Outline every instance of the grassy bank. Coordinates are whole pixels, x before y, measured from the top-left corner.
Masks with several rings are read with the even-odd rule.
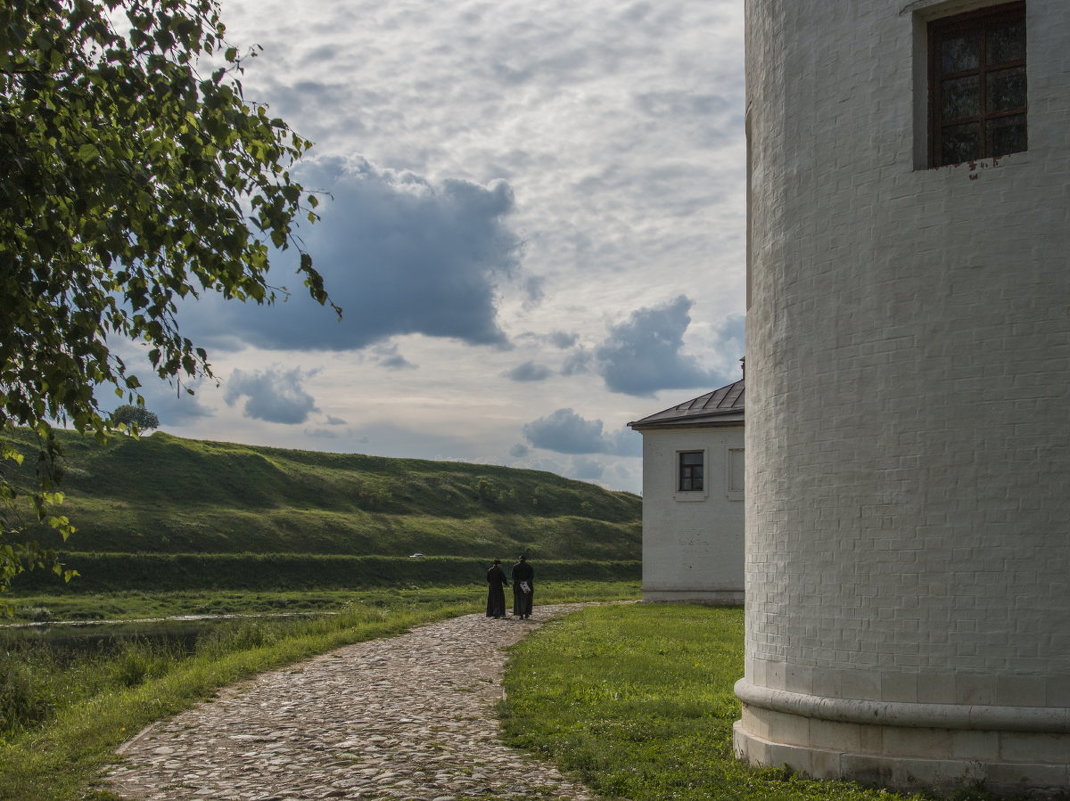
[[[408,556],[412,552],[481,559],[514,556],[525,550],[541,560],[637,560],[641,545],[641,500],[631,493],[615,492],[546,472],[475,464],[290,450],[184,439],[160,433],[139,440],[118,436],[105,445],[69,432],[56,432],[65,454],[63,489],[68,497],[62,508],[79,530],[62,548],[86,553],[268,553]],[[10,437],[15,445],[32,454],[35,447],[31,433],[19,430]],[[17,483],[33,479],[29,458],[24,469],[13,474]],[[47,543],[59,538],[39,527],[31,532]]]
[[[813,781],[772,769],[754,770],[733,759],[731,743],[732,725],[741,712],[731,687],[743,672],[743,610],[680,605],[631,605],[590,608],[544,627],[514,648],[505,682],[508,698],[502,705],[504,728],[510,743],[543,755],[565,770],[578,772],[591,787],[605,796],[640,801],[890,801],[903,801],[906,796],[844,782]]]
[[[352,593],[338,614],[308,618],[243,621],[215,629],[188,650],[136,641],[76,658],[58,658],[38,648],[6,645],[0,663],[0,797],[5,801],[68,801],[109,798],[90,791],[93,781],[120,743],[153,721],[174,714],[237,680],[354,642],[396,634],[418,624],[479,610],[484,598],[470,589],[451,587],[420,591],[381,590],[366,594]],[[539,600],[546,603],[637,597],[638,587],[633,584],[566,583],[539,585]],[[153,594],[142,598],[163,605],[167,594]],[[211,596],[186,594],[182,603]],[[298,602],[299,594],[285,593],[290,602]],[[242,594],[229,593],[231,604]]]
[[[12,585],[17,595],[118,592],[136,590],[172,591],[206,589],[269,590],[304,590],[317,588],[360,589],[383,587],[432,587],[441,585],[482,584],[489,561],[495,554],[485,557],[429,557],[353,556],[298,554],[237,554],[79,553],[61,554],[64,564],[82,575],[67,584],[48,571],[31,571],[18,576]],[[641,561],[540,560],[535,563],[540,582],[640,580]],[[516,554],[502,554],[507,559]]]

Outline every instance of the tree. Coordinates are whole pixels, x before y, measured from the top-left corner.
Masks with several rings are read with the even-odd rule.
[[[157,415],[142,406],[126,404],[117,407],[111,416],[111,423],[125,425],[129,429],[136,432],[152,430],[159,427],[159,420]]]
[[[41,442],[33,486],[26,490],[11,479],[24,454],[6,443],[0,452],[0,542],[0,592],[25,568],[46,566],[63,573],[51,551],[16,543],[24,501],[65,538],[73,530],[64,516],[48,517],[48,505],[63,498],[56,490],[60,472],[53,420],[104,439],[116,422],[101,411],[96,394],[102,387],[138,404],[140,380],[113,348],[125,339],[144,347],[148,370],[177,384],[211,372],[206,353],[179,333],[176,301],[212,291],[243,302],[272,303],[276,292],[267,282],[269,247],[299,250],[298,274],[314,300],[330,304],[321,277],[295,238],[294,224],[301,216],[315,222],[317,199],[292,178],[289,169],[310,145],[264,107],[244,99],[240,80],[243,57],[226,40],[217,0],[9,0],[0,6],[0,299],[0,437],[23,425],[36,432]]]

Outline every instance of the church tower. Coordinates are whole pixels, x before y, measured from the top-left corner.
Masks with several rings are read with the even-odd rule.
[[[1070,4],[1065,0],[747,0],[748,266],[746,481],[746,673],[735,689],[744,707],[735,732],[736,753],[756,765],[788,766],[817,777],[844,777],[901,788],[948,787],[978,781],[1001,793],[1070,789],[1070,56]]]

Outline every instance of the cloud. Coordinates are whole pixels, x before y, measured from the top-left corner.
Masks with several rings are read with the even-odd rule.
[[[516,443],[511,447],[509,452],[510,456],[519,459],[528,456],[531,452],[530,448],[522,443]]]
[[[575,457],[572,463],[572,475],[576,478],[583,480],[596,480],[602,478],[604,473],[605,467],[601,462],[585,457]]]
[[[182,323],[213,347],[236,348],[249,344],[268,349],[329,350],[358,349],[399,334],[419,333],[431,337],[455,338],[471,345],[509,346],[497,319],[499,286],[519,277],[519,240],[506,222],[515,205],[510,185],[500,180],[485,186],[453,178],[434,183],[413,173],[381,169],[362,159],[328,158],[303,167],[299,178],[308,187],[329,192],[333,199],[324,195],[319,224],[303,226],[299,234],[323,277],[332,301],[344,308],[342,320],[311,300],[292,274],[296,253],[274,253],[269,280],[275,285],[291,285],[292,293],[272,306],[224,302],[214,295],[183,306]],[[384,366],[405,367],[408,363],[399,358]]]
[[[393,370],[412,369],[416,369],[416,365],[408,361],[405,357],[401,355],[396,344],[390,343],[375,346],[372,350],[372,356],[376,359],[379,366]]]
[[[233,405],[243,397],[247,398],[242,411],[246,417],[272,422],[287,424],[297,424],[306,422],[311,412],[316,411],[315,401],[300,385],[309,374],[295,368],[287,371],[273,369],[251,372],[235,370],[225,385],[224,399],[228,405]]]
[[[592,353],[593,369],[601,375],[607,388],[614,392],[638,396],[651,396],[660,390],[705,387],[713,387],[726,382],[724,373],[703,367],[695,357],[683,354],[683,336],[691,321],[689,313],[693,302],[683,294],[663,306],[639,309],[631,314],[628,320],[612,327],[607,338]],[[577,363],[582,364],[582,356],[576,354]]]
[[[161,424],[179,426],[195,422],[200,419],[212,416],[212,411],[201,404],[198,395],[203,382],[199,380],[189,384],[175,385],[159,379],[151,375],[138,391],[145,400],[145,407],[157,415]],[[194,389],[194,396],[186,392],[187,388]]]
[[[563,331],[554,331],[547,337],[551,344],[560,349],[566,349],[575,345],[578,340],[578,334],[574,333],[570,333]]]
[[[531,382],[546,380],[552,373],[550,369],[542,365],[538,365],[533,361],[529,360],[504,373],[504,375],[514,381],[521,382]]]
[[[627,428],[612,434],[605,434],[603,422],[599,420],[587,420],[569,408],[564,408],[524,425],[523,432],[526,439],[535,447],[567,454],[589,454],[598,453],[628,456],[641,455],[641,438]]]

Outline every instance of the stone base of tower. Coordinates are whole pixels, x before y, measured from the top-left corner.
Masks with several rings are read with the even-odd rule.
[[[756,766],[785,768],[816,778],[849,780],[906,791],[929,789],[941,792],[981,783],[986,790],[1001,795],[1046,797],[1070,791],[1070,710],[1063,708],[964,706],[948,704],[893,703],[819,697],[757,687],[743,680],[736,684],[736,692],[743,702],[742,719],[734,725],[734,747],[736,756]]]

